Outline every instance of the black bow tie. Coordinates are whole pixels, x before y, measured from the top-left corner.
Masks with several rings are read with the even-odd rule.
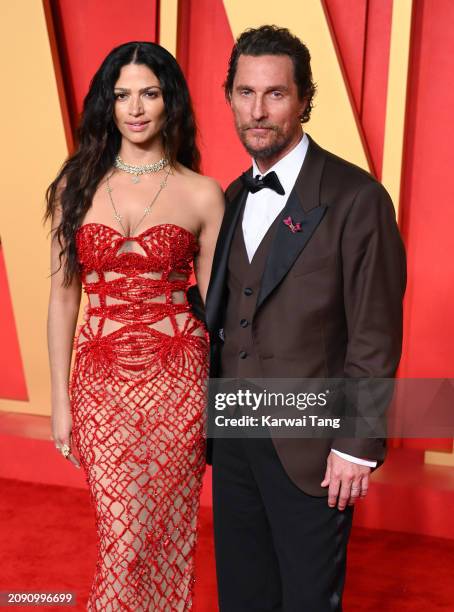
[[[281,195],[285,195],[285,191],[282,186],[276,173],[277,172],[272,171],[262,177],[253,177],[250,173],[246,172],[242,174],[241,179],[246,188],[252,193],[255,193],[259,191],[264,188],[268,188],[273,190]]]

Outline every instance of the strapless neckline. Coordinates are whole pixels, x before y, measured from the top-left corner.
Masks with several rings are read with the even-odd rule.
[[[84,228],[90,226],[98,226],[106,228],[120,237],[126,240],[132,240],[140,238],[145,235],[160,228],[167,227],[172,227],[180,230],[184,232],[190,236],[195,242],[199,239],[189,230],[177,224],[171,223],[162,223],[151,226],[138,234],[134,236],[125,236],[118,230],[108,225],[102,223],[96,222],[89,222],[84,224],[83,224],[76,230],[76,234]]]

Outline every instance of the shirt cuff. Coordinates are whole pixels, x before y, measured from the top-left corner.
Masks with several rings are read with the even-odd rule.
[[[331,449],[332,453],[333,452],[342,458],[357,464],[373,468],[377,466],[377,461],[361,459],[342,452],[334,449]]]

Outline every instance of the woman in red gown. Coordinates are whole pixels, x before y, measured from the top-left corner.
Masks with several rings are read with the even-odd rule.
[[[79,132],[79,149],[67,160],[48,191],[46,216],[52,219],[51,258],[52,280],[49,306],[48,335],[52,388],[52,428],[56,446],[68,460],[84,469],[96,518],[98,553],[96,571],[88,603],[88,610],[185,611],[191,607],[194,581],[194,555],[200,493],[205,463],[205,392],[208,358],[207,336],[202,323],[192,315],[186,294],[193,265],[202,297],[206,294],[212,258],[223,209],[223,193],[214,181],[198,174],[199,155],[195,142],[195,123],[186,82],[173,56],[154,43],[133,43],[119,46],[108,55],[94,77],[85,101]],[[82,288],[89,298],[84,324],[75,332]],[[72,347],[75,351],[74,365],[70,372]]]

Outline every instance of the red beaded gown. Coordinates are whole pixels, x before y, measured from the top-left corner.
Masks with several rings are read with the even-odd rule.
[[[89,298],[86,323],[80,327],[74,341],[75,357],[70,386],[73,437],[86,477],[95,514],[98,540],[97,564],[87,609],[106,612],[129,611],[178,611],[191,609],[194,581],[194,558],[200,493],[205,464],[205,414],[208,344],[205,329],[190,311],[186,295],[194,257],[198,250],[197,240],[191,232],[175,224],[162,224],[152,227],[133,237],[125,237],[110,226],[88,222],[77,230],[76,245],[83,287]]]

